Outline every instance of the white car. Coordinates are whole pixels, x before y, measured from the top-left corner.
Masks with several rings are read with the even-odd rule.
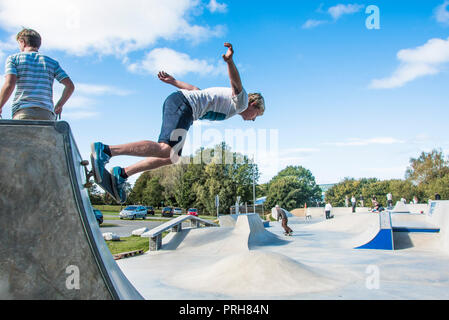
[[[128,218],[133,220],[139,218],[145,219],[147,215],[147,209],[145,206],[141,206],[131,205],[133,206],[128,206],[122,210],[119,214],[120,219],[123,219]]]
[[[181,215],[182,213],[182,209],[180,208],[174,208],[174,214],[177,214]]]

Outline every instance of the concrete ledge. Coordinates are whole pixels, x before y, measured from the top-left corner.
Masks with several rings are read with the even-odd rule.
[[[218,227],[218,225],[214,223],[207,220],[190,215],[182,215],[163,224],[149,231],[142,234],[141,237],[149,237],[149,251],[156,251],[160,249],[162,245],[162,234],[163,232],[171,229],[172,232],[182,232],[182,223],[185,222],[190,221],[191,227],[199,227],[202,225],[207,226]]]

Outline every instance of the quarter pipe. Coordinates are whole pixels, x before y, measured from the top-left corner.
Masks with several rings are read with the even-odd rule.
[[[84,186],[86,180],[84,168],[81,164],[82,159],[67,122],[0,120],[0,244],[0,299],[143,299],[123,274],[114,260],[103,239],[90,203],[87,190]]]

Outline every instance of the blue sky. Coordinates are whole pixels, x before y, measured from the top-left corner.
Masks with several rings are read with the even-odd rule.
[[[245,89],[249,92],[261,92],[265,97],[267,108],[265,114],[255,122],[245,122],[238,116],[224,122],[197,122],[191,131],[183,155],[189,154],[202,145],[208,147],[222,138],[236,150],[255,157],[262,174],[260,182],[266,182],[287,165],[301,165],[311,170],[318,183],[335,183],[347,177],[403,178],[410,158],[418,156],[420,152],[438,148],[449,154],[449,132],[446,127],[449,116],[448,66],[449,62],[449,1],[295,1],[180,0],[164,1],[106,1],[100,0],[56,1],[0,0],[0,57],[3,62],[8,55],[17,51],[14,35],[24,26],[36,29],[43,38],[42,52],[58,60],[78,87],[64,110],[63,119],[69,122],[82,155],[87,159],[90,152],[90,143],[96,141],[114,144],[143,140],[157,140],[161,124],[162,103],[175,88],[161,82],[156,77],[157,70],[164,69],[179,79],[201,87],[230,86],[222,56],[225,51],[223,43],[229,40],[235,47],[235,57]],[[379,7],[380,29],[367,29],[365,8],[370,5]],[[139,159],[131,157],[116,157],[110,165],[128,165]],[[3,110],[3,118],[11,118],[10,103]],[[61,86],[55,83],[55,99],[60,98]],[[249,138],[241,147],[236,141],[242,136]]]

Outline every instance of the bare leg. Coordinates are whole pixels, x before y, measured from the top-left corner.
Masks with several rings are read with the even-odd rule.
[[[124,155],[144,157],[169,158],[170,156],[171,147],[167,144],[150,141],[141,141],[125,144],[119,145],[109,146],[112,156]]]
[[[173,164],[170,158],[161,158],[149,157],[137,163],[126,168],[125,169],[126,174],[129,176],[142,172],[159,168],[160,167]]]
[[[124,169],[126,174],[129,176],[142,172],[159,168],[160,167],[172,164],[172,161],[170,155],[172,148],[168,144],[151,141],[141,141],[119,145],[109,146],[112,157],[122,155],[145,157],[147,158]]]

